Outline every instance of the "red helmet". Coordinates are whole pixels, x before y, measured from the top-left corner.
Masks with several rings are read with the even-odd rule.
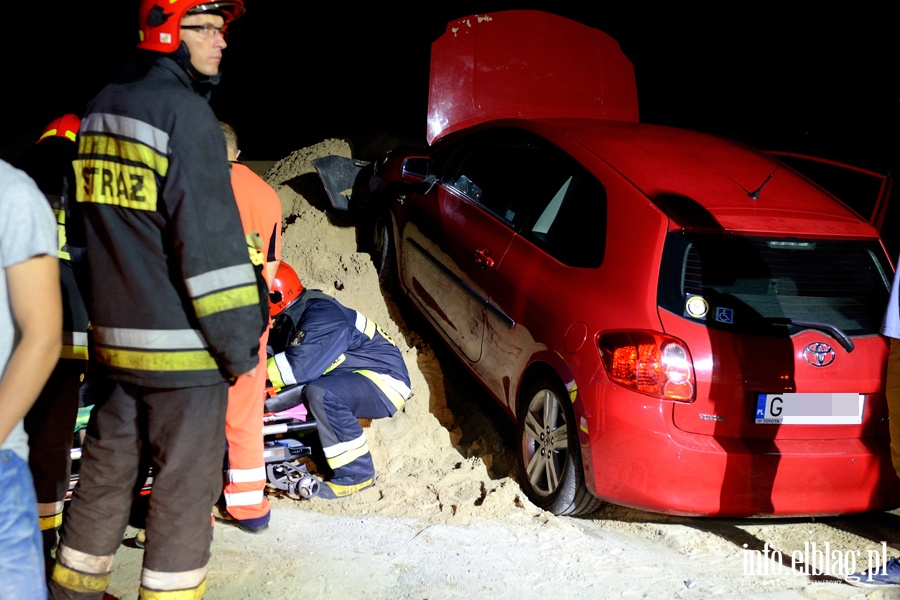
[[[223,16],[226,24],[242,16],[246,10],[243,0],[222,0],[216,1],[194,0],[141,0],[139,11],[139,38],[138,48],[165,53],[175,52],[180,47],[180,24],[183,17],[190,14],[214,13]]]
[[[297,274],[291,266],[284,262],[281,262],[269,289],[269,294],[270,316],[274,317],[278,315],[297,299],[303,291],[304,288]]]
[[[81,119],[76,115],[69,113],[56,118],[47,125],[39,138],[38,137],[37,143],[49,137],[59,136],[75,142],[81,123]]]

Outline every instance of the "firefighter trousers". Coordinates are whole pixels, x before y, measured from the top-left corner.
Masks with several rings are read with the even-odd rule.
[[[377,419],[391,416],[397,411],[380,388],[364,375],[350,372],[324,376],[306,385],[304,393],[310,412],[316,420],[318,434],[327,463],[334,474],[330,481],[338,486],[354,486],[370,483],[376,473],[364,430],[358,419]]]
[[[71,471],[71,452],[78,409],[80,388],[87,364],[86,360],[60,359],[36,401],[25,417],[24,425],[29,438],[29,467],[33,477],[38,506],[38,516],[43,539],[43,549],[46,564],[53,566],[51,553],[56,546],[58,530],[61,525],[65,498],[69,488]]]
[[[154,478],[146,518],[146,540],[141,577],[141,598],[150,593],[156,599],[191,597],[202,597],[206,582],[212,536],[211,508],[221,493],[225,443],[224,428],[228,383],[188,388],[161,389],[102,379],[97,381],[96,402],[87,427],[79,479],[62,526],[57,558],[50,583],[51,599],[103,599],[115,554],[121,542],[129,519],[135,483],[140,477],[142,450],[149,455]]]

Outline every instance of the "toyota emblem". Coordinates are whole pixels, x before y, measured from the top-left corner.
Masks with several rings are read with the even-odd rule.
[[[830,345],[820,342],[815,342],[807,345],[804,350],[803,354],[805,359],[811,366],[818,367],[825,367],[831,364],[835,358],[835,353],[833,349]]]

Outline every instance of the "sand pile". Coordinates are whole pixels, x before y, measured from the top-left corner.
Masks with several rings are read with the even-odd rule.
[[[340,139],[329,139],[295,152],[274,164],[265,174],[266,181],[275,188],[282,203],[284,219],[283,260],[295,268],[306,287],[319,289],[373,319],[398,343],[410,373],[413,395],[403,414],[371,422],[366,431],[378,475],[376,488],[335,503],[314,502],[316,512],[356,514],[364,508],[368,513],[458,520],[474,516],[514,518],[530,518],[540,513],[509,475],[514,463],[495,432],[483,428],[471,439],[455,424],[455,416],[448,406],[444,374],[431,347],[406,327],[394,298],[379,288],[377,274],[369,255],[358,251],[356,230],[332,211],[312,162],[316,158],[332,155],[352,157],[351,143]],[[498,453],[503,455],[501,462],[493,459]],[[281,502],[299,502],[282,498]]]

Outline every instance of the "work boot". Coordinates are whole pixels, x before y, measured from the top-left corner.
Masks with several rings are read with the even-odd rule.
[[[330,481],[323,482],[319,487],[319,491],[314,498],[320,498],[330,500],[345,498],[357,492],[374,486],[375,481],[374,477],[358,484],[346,485],[337,484]]]
[[[255,534],[263,532],[268,528],[271,516],[271,512],[267,512],[264,516],[256,518],[243,520],[234,518],[225,507],[216,504],[213,508],[213,514],[216,519],[228,524],[232,525],[246,532]]]

